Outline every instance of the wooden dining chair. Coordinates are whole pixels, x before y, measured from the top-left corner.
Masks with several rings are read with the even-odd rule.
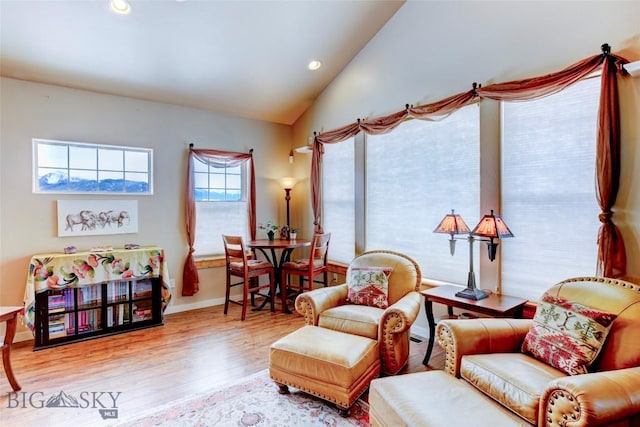
[[[245,249],[242,237],[236,236],[222,235],[225,249],[226,265],[226,290],[224,312],[225,316],[227,314],[229,303],[237,304],[242,306],[242,310],[241,321],[245,320],[247,307],[250,294],[252,303],[255,295],[263,296],[270,299],[270,307],[272,312],[276,311],[274,302],[275,294],[275,271],[274,267],[270,262],[262,260],[251,259]],[[241,284],[243,289],[241,302],[230,298],[231,287],[240,286]],[[269,275],[269,283],[260,284],[260,276]],[[238,277],[243,280],[232,284],[232,277]],[[265,289],[269,289],[269,294],[263,293]]]
[[[325,287],[329,285],[327,264],[329,246],[331,233],[314,234],[308,258],[289,261],[284,263],[281,268],[281,293],[283,310],[286,310],[286,301],[290,294],[289,290],[293,291],[293,287],[290,283],[290,276],[294,275],[299,277],[299,285],[292,294],[296,295],[303,292],[314,288],[314,283],[322,283]],[[322,281],[313,279],[320,274],[324,275]],[[305,286],[305,279],[308,281]]]

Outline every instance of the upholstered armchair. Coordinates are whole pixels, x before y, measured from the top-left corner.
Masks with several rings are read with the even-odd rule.
[[[548,290],[538,306],[534,319],[500,319],[444,320],[439,323],[436,332],[439,345],[446,350],[445,371],[471,385],[534,426],[640,426],[640,285],[607,278],[585,277],[569,279],[557,284]],[[573,338],[566,332],[570,329],[579,333]]]
[[[347,282],[340,285],[316,289],[299,295],[296,299],[295,306],[297,311],[304,316],[306,325],[313,325],[378,340],[383,374],[394,375],[404,367],[408,360],[410,339],[410,328],[419,313],[420,305],[420,295],[418,291],[421,283],[421,272],[417,263],[406,255],[390,251],[377,250],[364,253],[353,260],[347,270]],[[376,304],[368,304],[354,297],[355,284],[363,270],[384,270],[387,293],[387,304],[378,304],[380,295],[372,295],[370,299]]]

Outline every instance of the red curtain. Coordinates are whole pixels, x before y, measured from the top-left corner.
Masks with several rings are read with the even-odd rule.
[[[314,139],[311,172],[311,190],[314,227],[317,232],[323,232],[320,219],[321,203],[321,179],[320,175],[323,149],[323,144],[340,142],[350,138],[362,131],[368,134],[381,134],[391,131],[403,121],[409,118],[424,120],[440,120],[462,107],[486,98],[501,101],[516,101],[529,100],[549,95],[558,92],[597,71],[602,68],[602,84],[598,123],[596,180],[598,201],[602,211],[600,215],[601,226],[598,237],[598,263],[597,273],[606,277],[620,277],[626,273],[626,256],[624,244],[620,231],[612,221],[612,207],[616,200],[620,176],[620,123],[617,86],[617,74],[622,71],[622,65],[629,62],[624,58],[610,53],[610,47],[605,44],[602,48],[603,53],[583,60],[561,71],[538,77],[476,88],[476,83],[471,91],[465,92],[428,105],[409,108],[387,116],[369,120],[361,120],[338,129],[316,135]]]
[[[620,64],[614,57],[607,55],[604,60],[603,66],[606,71],[602,73],[602,79],[598,123],[598,133],[596,163],[597,179],[596,184],[597,190],[596,194],[602,213],[598,216],[602,224],[598,234],[598,253],[597,274],[606,277],[623,277],[626,273],[626,252],[621,232],[612,220],[612,209],[617,197],[620,180],[620,121],[617,82],[616,75],[619,70]]]
[[[199,277],[193,256],[196,225],[196,212],[194,194],[194,159],[215,167],[233,167],[248,162],[249,185],[248,191],[249,195],[248,211],[250,238],[255,240],[256,232],[255,195],[255,181],[254,164],[252,154],[229,152],[207,149],[194,149],[190,147],[188,159],[188,163],[185,196],[185,219],[186,231],[189,248],[183,270],[183,279],[182,296],[194,296],[199,290]]]

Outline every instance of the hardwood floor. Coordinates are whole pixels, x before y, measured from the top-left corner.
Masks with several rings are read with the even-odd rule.
[[[231,306],[226,317],[221,305],[197,310],[166,315],[162,326],[37,351],[33,352],[33,340],[14,344],[11,357],[13,369],[22,390],[16,394],[12,393],[4,371],[0,371],[0,423],[4,426],[102,426],[114,424],[117,420],[102,420],[98,409],[117,407],[119,420],[129,418],[158,406],[204,391],[268,368],[269,347],[272,342],[304,325],[303,318],[297,314],[270,313],[269,311],[249,312],[245,321],[240,321],[240,307]],[[445,355],[436,344],[429,368],[421,365],[426,349],[426,340],[418,343],[412,341],[409,363],[402,373],[417,372],[429,369],[443,369]],[[43,406],[48,398],[61,392],[79,399],[80,408],[48,408]]]

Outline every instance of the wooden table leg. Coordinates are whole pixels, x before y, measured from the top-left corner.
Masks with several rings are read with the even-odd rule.
[[[282,265],[290,260],[290,256],[294,248],[283,248],[279,262],[274,248],[270,248],[271,257],[268,255],[263,248],[257,248],[274,267],[276,295],[270,295],[269,298],[265,298],[261,305],[252,309],[254,311],[259,311],[263,309],[268,302],[270,302],[271,298],[276,298],[278,292],[283,292],[283,285],[280,283],[281,279],[281,271]],[[282,312],[289,314],[293,313],[289,309],[286,304],[282,308]],[[286,292],[286,287],[284,289]]]
[[[13,373],[10,360],[10,350],[15,336],[17,325],[17,313],[14,313],[13,316],[7,319],[5,336],[2,350],[3,366],[9,382],[15,393],[21,389]]]
[[[426,354],[423,361],[423,365],[427,366],[432,352],[435,339],[435,322],[433,312],[433,303],[426,298],[425,299],[425,310],[428,322],[429,328],[429,340]]]

